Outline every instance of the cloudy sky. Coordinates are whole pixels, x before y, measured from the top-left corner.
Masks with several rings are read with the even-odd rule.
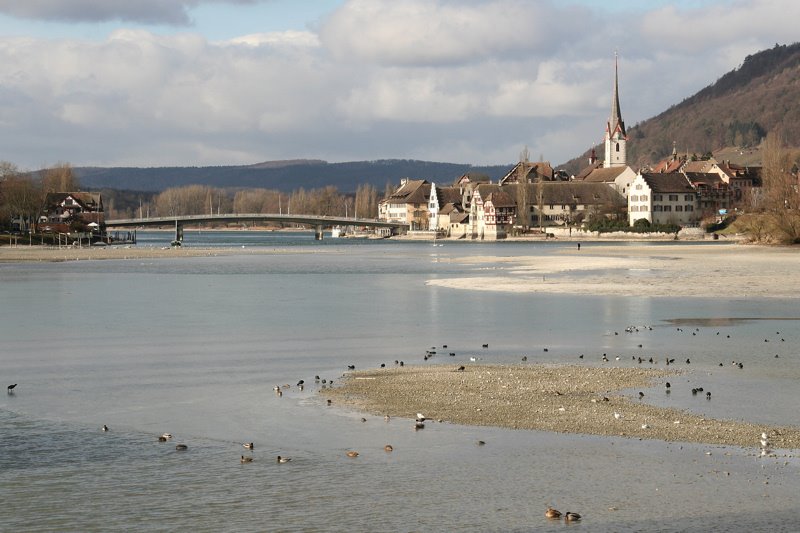
[[[533,157],[562,163],[600,141],[610,111],[615,50],[619,55],[621,108],[628,127],[666,110],[740,64],[746,55],[775,45],[795,43],[800,10],[796,0],[155,0],[0,0],[0,158],[28,170],[64,161],[74,165],[133,166],[249,164],[274,159],[321,158],[332,162],[400,158],[480,164],[505,164],[516,161],[526,145]]]

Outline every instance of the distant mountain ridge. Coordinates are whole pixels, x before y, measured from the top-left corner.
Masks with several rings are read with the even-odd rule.
[[[422,179],[448,185],[466,173],[487,175],[493,180],[499,180],[513,165],[476,166],[464,164],[393,159],[385,160],[331,163],[321,160],[270,161],[244,166],[174,167],[141,168],[137,167],[77,167],[73,168],[84,190],[113,189],[135,191],[159,192],[169,188],[195,184],[206,185],[221,188],[264,188],[289,192],[301,188],[310,189],[334,186],[342,193],[353,193],[361,184],[371,184],[382,192],[387,183],[396,188],[401,178]]]
[[[769,132],[778,128],[789,146],[800,146],[800,42],[790,45],[781,45],[747,56],[740,67],[725,74],[712,84],[663,112],[628,129],[628,164],[634,169],[660,161],[669,155],[675,147],[679,154],[703,154],[729,147],[751,149],[758,146]],[[589,151],[563,165],[569,172],[574,173],[586,166]],[[622,94],[623,100],[636,97]]]

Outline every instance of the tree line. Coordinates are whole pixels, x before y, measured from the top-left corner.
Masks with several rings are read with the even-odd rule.
[[[202,185],[191,185],[166,189],[153,197],[151,202],[141,205],[139,213],[120,213],[132,217],[159,217],[212,214],[296,214],[326,216],[344,216],[364,218],[375,218],[377,214],[379,197],[375,187],[366,183],[358,187],[354,195],[343,193],[333,186],[306,190],[302,187],[289,194],[276,190],[259,188],[251,189],[230,190]]]
[[[384,196],[380,196],[376,188],[369,184],[360,185],[354,193],[343,193],[333,186],[311,189],[300,188],[290,193],[261,188],[249,189],[230,189],[199,185],[190,185],[166,189],[158,194],[115,190],[98,191],[103,195],[106,219],[156,217],[213,214],[292,214],[373,218],[377,216],[379,200],[393,191],[391,185],[387,183]],[[54,192],[76,192],[81,190],[79,180],[69,163],[62,163],[37,172],[22,172],[12,163],[0,160],[0,229],[7,230],[11,229],[26,230],[32,227],[44,208],[46,194]]]

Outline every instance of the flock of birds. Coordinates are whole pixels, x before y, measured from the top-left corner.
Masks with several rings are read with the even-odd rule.
[[[563,520],[567,522],[576,522],[581,520],[581,514],[569,511],[563,513],[549,506],[545,513],[545,517],[551,520]],[[772,453],[768,433],[762,433],[759,442],[761,446],[761,455],[766,456]],[[413,429],[418,430],[424,429],[427,418],[423,413],[416,413]],[[640,356],[632,356],[633,361],[641,364],[646,361],[651,364],[658,364],[658,359],[653,357],[646,359]],[[324,379],[317,375],[314,379],[315,383],[324,387],[333,385],[334,379]],[[624,331],[628,333],[638,333],[641,329],[652,330],[652,326],[627,326]],[[704,392],[707,399],[711,400],[711,391],[704,391],[703,386],[691,389],[692,396]],[[437,355],[437,346],[425,351],[423,360],[427,361]],[[282,396],[283,390],[291,388],[289,384],[275,385],[274,390],[277,396]],[[240,455],[241,464],[248,464],[254,462],[254,455]],[[286,456],[277,455],[275,463],[282,464],[289,463],[293,459]],[[158,437],[158,442],[167,442],[174,437],[169,433],[164,433]],[[344,455],[354,459],[360,455],[358,451],[352,450],[347,450]],[[188,451],[188,445],[178,442],[175,446],[176,451]],[[241,444],[244,448],[252,452],[255,447],[253,442]],[[7,390],[8,395],[13,395],[17,384],[8,385]],[[615,410],[613,415],[616,420],[622,420],[625,415]],[[664,361],[667,366],[675,363],[675,358],[664,357]],[[387,444],[383,447],[385,452],[390,453],[395,449],[391,444]],[[302,378],[296,386],[300,391],[304,390],[305,382]],[[732,365],[740,369],[744,367],[743,362],[731,361]],[[671,393],[671,382],[665,382],[665,390],[667,394]],[[395,359],[394,364],[401,367],[405,365],[404,361]],[[600,360],[604,363],[610,361],[605,352]],[[477,356],[470,356],[470,362],[476,362],[482,359]],[[462,372],[466,369],[463,364],[454,369]],[[100,430],[104,432],[110,431],[108,426],[104,424]],[[697,327],[692,333],[694,337],[701,331]],[[351,364],[346,367],[351,371],[355,370],[355,365]],[[644,397],[644,393],[640,391],[638,395],[641,401]],[[488,349],[490,344],[484,343],[481,348]],[[457,354],[449,350],[448,355],[453,357]],[[484,445],[485,441],[479,440],[477,445]],[[692,363],[688,358],[684,361],[687,365]],[[447,350],[448,344],[443,344],[442,349]],[[527,356],[522,356],[522,362],[527,361]],[[683,332],[683,328],[677,327],[677,332]],[[618,361],[622,359],[618,355],[614,360]],[[648,425],[644,423],[641,428],[646,429]],[[326,404],[331,405],[332,401],[328,399]],[[390,417],[387,414],[384,418],[388,421]],[[579,358],[584,360],[584,355],[580,354]],[[769,338],[765,338],[763,342],[769,342]],[[785,338],[781,338],[780,342],[785,342]],[[381,369],[387,365],[381,364]],[[614,331],[615,336],[620,334]],[[639,349],[644,346],[639,344]],[[367,420],[362,418],[362,423]],[[780,357],[776,353],[775,358]],[[549,350],[545,347],[544,352]],[[780,331],[775,334],[780,335]]]

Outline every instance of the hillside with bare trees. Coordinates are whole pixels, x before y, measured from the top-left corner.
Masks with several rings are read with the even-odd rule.
[[[770,132],[779,130],[787,146],[800,146],[800,43],[789,45],[779,45],[746,57],[740,67],[719,78],[716,82],[658,115],[628,129],[628,164],[635,169],[658,161],[669,155],[675,146],[679,152],[701,155],[714,152],[725,147],[735,147],[743,150],[759,146]],[[573,175],[585,166],[589,151],[563,165]]]

